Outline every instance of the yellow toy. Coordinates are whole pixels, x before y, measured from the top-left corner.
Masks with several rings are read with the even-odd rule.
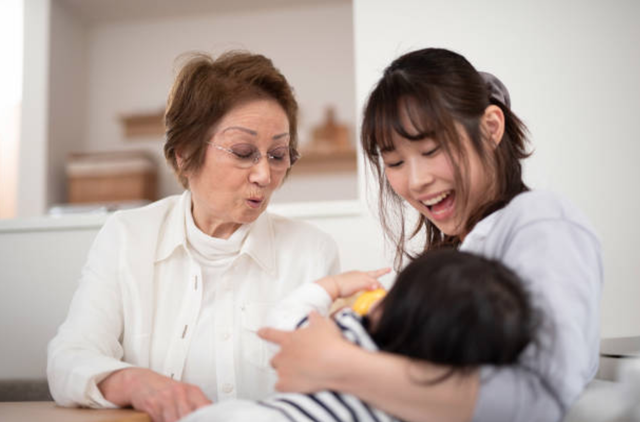
[[[387,293],[385,289],[380,288],[375,290],[365,292],[358,296],[352,306],[353,311],[361,316],[365,316],[369,311],[372,305],[380,299],[384,297]]]

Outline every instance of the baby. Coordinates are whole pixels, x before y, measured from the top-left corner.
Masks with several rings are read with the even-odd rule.
[[[434,379],[415,380],[424,383],[436,383],[456,374],[476,370],[479,365],[515,365],[526,346],[535,341],[541,319],[518,277],[498,262],[455,250],[438,250],[424,253],[401,271],[389,293],[365,316],[361,317],[350,309],[344,309],[334,314],[334,321],[347,339],[369,350],[395,353],[410,357],[418,366],[422,360],[441,365],[444,369],[442,375]],[[248,421],[281,422],[302,421],[395,421],[394,417],[351,395],[332,391],[322,391],[314,394],[282,393],[261,401],[237,400],[226,401],[200,409],[185,418],[183,422]],[[359,290],[378,288],[377,278],[388,271],[380,270],[366,273],[355,271],[325,278],[299,288],[281,302],[266,323],[281,329],[292,329],[305,323],[306,318],[299,319],[313,310],[326,315],[335,298],[348,296]]]

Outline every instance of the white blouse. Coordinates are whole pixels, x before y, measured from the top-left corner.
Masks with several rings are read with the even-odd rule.
[[[239,251],[218,251],[229,256],[221,259],[221,265],[203,265],[211,244],[190,236],[188,216],[190,193],[170,197],[143,208],[119,212],[110,217],[95,239],[66,319],[49,345],[47,374],[51,393],[58,404],[67,406],[114,407],[100,393],[97,384],[115,370],[133,366],[145,367],[170,377],[200,386],[213,401],[235,398],[261,399],[272,392],[276,377],[269,365],[268,344],[255,335],[271,306],[298,286],[339,271],[337,246],[329,236],[308,224],[265,213],[245,229],[235,233],[226,246],[238,241]]]
[[[239,331],[239,327],[235,327],[232,320],[221,313],[228,305],[227,300],[233,299],[232,295],[224,295],[219,289],[231,264],[239,255],[252,224],[241,225],[228,239],[215,238],[203,233],[196,225],[192,216],[191,203],[184,200],[186,224],[187,249],[202,270],[202,304],[196,324],[193,328],[194,333],[185,363],[183,378],[194,384],[199,385],[205,395],[215,402],[227,398],[236,397],[235,384],[236,386],[235,371],[224,370],[235,365],[235,350],[241,345],[234,345],[233,340]],[[175,314],[179,311],[179,302],[166,299],[180,295],[182,286],[165,277],[157,290],[163,297],[156,301],[159,306],[154,324],[155,335],[152,340],[151,367],[160,367],[164,364],[165,353],[173,338],[161,328],[170,325]]]

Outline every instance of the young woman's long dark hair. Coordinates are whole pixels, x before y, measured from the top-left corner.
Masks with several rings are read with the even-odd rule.
[[[529,345],[536,341],[541,324],[541,316],[518,276],[499,262],[453,249],[442,249],[424,253],[409,264],[398,276],[392,288],[379,305],[381,311],[378,321],[369,329],[372,338],[381,350],[419,360],[444,365],[451,368],[445,377],[457,372],[471,371],[484,364],[505,365],[517,363],[522,352]]]
[[[462,55],[443,49],[430,48],[412,52],[399,57],[386,68],[382,77],[371,93],[365,107],[362,128],[362,145],[369,163],[375,171],[379,182],[379,209],[381,221],[386,234],[396,244],[396,268],[401,268],[403,257],[414,257],[406,250],[405,243],[407,239],[403,201],[393,190],[386,179],[380,157],[380,151],[393,149],[392,135],[395,133],[413,142],[432,137],[449,157],[454,165],[456,189],[461,207],[466,207],[468,200],[468,176],[464,169],[468,159],[455,123],[462,125],[486,171],[492,174],[492,188],[496,195],[470,212],[468,220],[464,224],[464,231],[469,232],[480,219],[505,205],[518,194],[528,189],[523,181],[520,161],[529,155],[526,149],[526,127],[503,101],[491,95],[491,89],[476,69]],[[499,106],[505,117],[505,133],[497,148],[491,148],[482,133],[480,120],[490,103]],[[424,228],[426,235],[425,250],[458,245],[461,239],[443,234],[437,227],[421,215],[416,227],[409,233],[409,239],[415,236]],[[404,126],[399,117],[405,113],[418,131],[417,135]],[[400,228],[392,228],[389,222],[397,217],[400,222]]]

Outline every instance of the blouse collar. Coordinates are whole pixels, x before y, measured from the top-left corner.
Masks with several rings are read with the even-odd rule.
[[[273,227],[269,214],[265,211],[252,223],[247,228],[246,237],[240,248],[240,255],[246,254],[268,273],[272,274],[276,271]],[[191,198],[190,190],[182,194],[177,202],[172,206],[167,215],[165,222],[162,226],[155,258],[157,263],[169,257],[178,247],[182,247],[188,254],[187,245],[187,219],[186,210],[190,210]]]

